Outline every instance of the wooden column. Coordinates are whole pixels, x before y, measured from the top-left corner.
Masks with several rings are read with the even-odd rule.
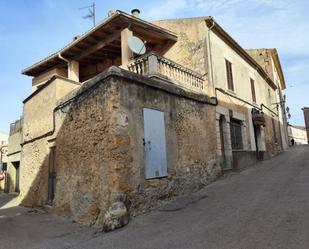
[[[75,60],[73,60],[68,63],[68,78],[74,81],[79,82],[79,62]]]
[[[133,32],[127,28],[121,31],[121,60],[122,58],[121,66],[122,68],[127,69],[127,66],[129,62],[133,57],[133,53],[130,49],[128,45],[128,41],[129,37],[133,36]]]

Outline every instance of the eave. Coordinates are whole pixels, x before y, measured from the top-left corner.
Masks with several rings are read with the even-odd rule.
[[[116,11],[116,13],[109,17],[81,36],[60,50],[56,52],[22,71],[22,74],[30,76],[36,76],[56,66],[61,67],[67,64],[60,58],[59,54],[64,58],[70,60],[81,60],[80,62],[85,64],[99,61],[101,57],[113,59],[121,55],[121,48],[120,33],[123,29],[128,28],[133,31],[133,34],[138,36],[145,41],[146,41],[147,47],[154,50],[159,47],[166,50],[170,48],[177,40],[177,35],[170,31],[121,11]],[[88,54],[84,52],[88,50]]]

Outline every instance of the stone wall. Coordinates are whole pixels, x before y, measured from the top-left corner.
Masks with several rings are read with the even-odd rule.
[[[264,49],[246,49],[246,52],[253,58],[254,58],[257,63],[261,66],[271,79],[275,82],[274,77],[275,79],[273,66],[272,62],[272,58],[271,49],[266,49],[262,48]]]
[[[215,104],[208,97],[194,94],[187,93],[180,89],[162,82],[154,81],[125,71],[117,72],[106,78],[102,79],[105,74],[95,78],[85,84],[73,103],[66,109],[67,115],[63,124],[59,131],[56,141],[57,183],[54,204],[54,211],[70,216],[74,220],[87,224],[103,225],[108,230],[127,222],[127,212],[134,214],[148,210],[157,205],[160,200],[170,198],[176,195],[185,194],[193,192],[217,178],[222,171],[216,160],[215,127],[215,107],[209,103]],[[143,139],[144,135],[143,118],[143,108],[153,108],[164,112],[166,132],[168,170],[168,176],[164,178],[145,180],[145,168]],[[115,219],[120,214],[123,220]]]

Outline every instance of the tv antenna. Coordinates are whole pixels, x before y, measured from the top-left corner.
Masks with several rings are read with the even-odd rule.
[[[86,9],[88,9],[89,13],[85,16],[82,18],[86,19],[91,18],[93,21],[93,26],[95,26],[95,3],[92,3],[92,5],[86,6],[79,8],[79,10]]]

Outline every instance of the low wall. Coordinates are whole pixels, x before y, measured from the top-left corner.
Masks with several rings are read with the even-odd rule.
[[[133,214],[146,211],[157,205],[158,201],[177,195],[190,193],[199,189],[217,178],[221,173],[221,168],[217,162],[215,141],[216,137],[214,120],[215,116],[214,102],[209,97],[185,92],[177,87],[123,71],[113,71],[110,75],[103,74],[86,83],[75,95],[72,104],[64,110],[67,116],[57,135],[56,146],[57,183],[53,210],[58,213],[64,214],[81,223],[92,225],[104,226],[107,230],[119,226],[127,221],[116,218],[120,216],[125,217],[127,212]],[[168,173],[167,177],[149,180],[145,180],[145,160],[143,140],[144,136],[143,115],[143,108],[152,108],[164,112],[166,134],[167,160]]]

